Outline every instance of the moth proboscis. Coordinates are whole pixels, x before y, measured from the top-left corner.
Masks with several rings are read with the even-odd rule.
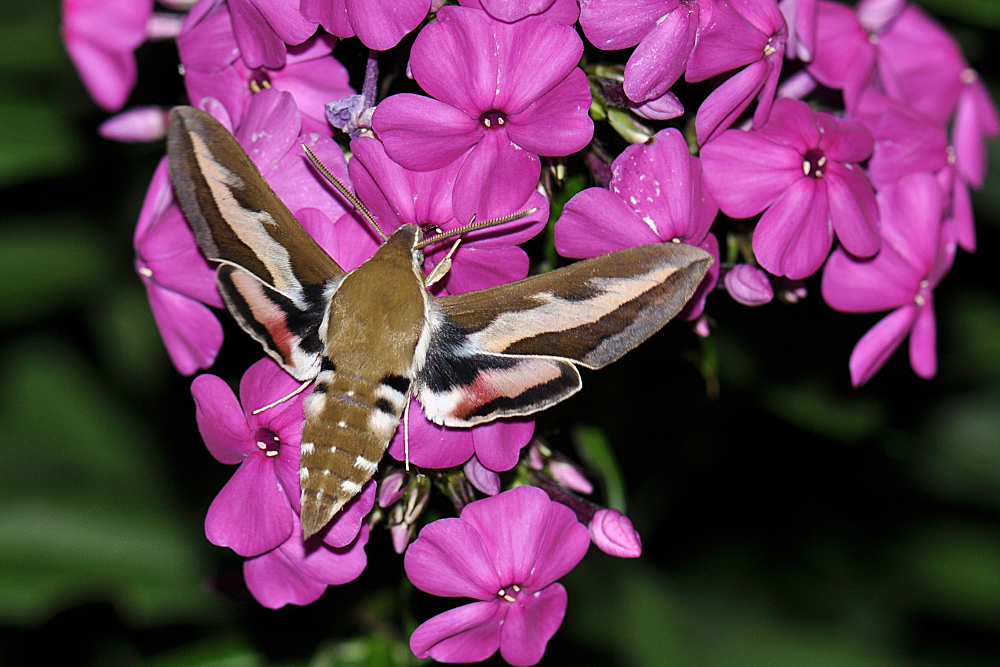
[[[435,299],[428,291],[423,265],[423,230],[412,224],[401,225],[366,263],[347,273],[311,238],[269,186],[237,140],[210,115],[192,107],[174,108],[168,139],[169,163],[176,196],[206,258],[218,263],[218,287],[232,316],[292,377],[315,385],[305,404],[300,466],[302,527],[304,540],[316,533],[372,478],[411,396],[416,396],[430,420],[449,427],[470,427],[500,418],[533,414],[569,397],[581,388],[578,366],[596,369],[613,362],[658,331],[686,305],[714,259],[706,251],[688,245],[665,243],[628,248],[504,285]]]

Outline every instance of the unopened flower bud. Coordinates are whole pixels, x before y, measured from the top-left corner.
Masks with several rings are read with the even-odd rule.
[[[617,510],[611,509],[603,509],[596,512],[590,522],[588,528],[592,542],[601,550],[610,555],[625,558],[635,558],[640,556],[642,549],[640,536],[633,526],[631,521]]]
[[[579,493],[585,494],[590,494],[594,491],[593,486],[590,482],[576,466],[566,461],[553,460],[549,462],[549,472],[552,478],[563,486]]]
[[[166,134],[168,115],[163,109],[157,106],[143,106],[130,109],[108,119],[100,125],[98,131],[100,135],[106,139],[128,143],[150,142],[162,139]]]
[[[737,264],[724,276],[724,283],[727,290],[736,302],[749,306],[759,306],[770,302],[774,297],[774,292],[767,274],[759,268],[746,264]]]
[[[466,463],[463,469],[468,480],[477,490],[489,496],[493,496],[500,492],[500,480],[499,475],[495,472],[486,468],[474,454],[471,459]]]
[[[407,487],[407,473],[403,470],[397,470],[392,472],[382,479],[378,486],[378,503],[380,507],[384,508],[388,507],[398,501],[405,494]]]

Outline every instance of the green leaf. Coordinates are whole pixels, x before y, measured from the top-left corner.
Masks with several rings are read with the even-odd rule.
[[[202,570],[197,532],[182,526],[150,450],[150,438],[111,397],[75,353],[57,341],[40,340],[3,351],[0,380],[0,447],[5,453],[5,463],[0,469],[0,572],[0,619],[15,623],[38,623],[62,607],[84,599],[109,599],[117,602],[124,614],[144,623],[197,616],[208,608],[211,600],[201,589]]]
[[[904,570],[912,575],[907,589],[925,605],[930,604],[941,611],[1000,628],[1000,534],[995,525],[984,523],[957,523],[922,525],[909,540],[902,555]]]
[[[138,390],[147,390],[156,385],[155,380],[165,375],[170,368],[168,357],[145,293],[138,280],[134,279],[124,285],[118,284],[94,313],[94,323],[105,364],[114,370],[115,376],[123,379]]]
[[[808,383],[796,386],[772,386],[763,397],[763,404],[777,415],[802,428],[821,435],[849,442],[860,441],[876,432],[885,423],[885,409],[877,400],[859,397],[845,398],[838,397],[826,386],[815,383]]]
[[[427,664],[430,660],[418,660],[411,652],[407,643],[397,638],[381,634],[374,634],[367,637],[361,637],[351,640],[332,643],[320,647],[310,663],[309,667],[407,667],[414,665]]]
[[[0,326],[22,323],[48,314],[86,295],[98,292],[106,287],[106,281],[112,272],[109,254],[103,240],[87,230],[65,224],[56,224],[48,219],[0,219],[0,275],[4,288],[0,293]]]
[[[971,24],[983,27],[992,28],[1000,27],[1000,4],[995,0],[917,0],[918,4],[933,12]]]
[[[180,649],[166,653],[144,663],[144,667],[260,667],[265,664],[264,659],[245,643],[233,640],[224,640],[184,647]]]
[[[76,137],[65,119],[55,108],[42,103],[26,101],[1,101],[0,106],[0,127],[4,128],[0,136],[0,187],[22,182],[33,178],[69,172],[78,165],[81,150]]]
[[[579,425],[573,430],[573,438],[578,453],[582,460],[596,472],[600,478],[604,489],[608,507],[616,509],[625,514],[626,504],[623,476],[619,465],[614,453],[603,432],[598,427]]]

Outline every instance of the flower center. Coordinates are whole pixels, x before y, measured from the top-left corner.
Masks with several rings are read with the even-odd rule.
[[[257,446],[269,457],[274,457],[279,454],[281,442],[279,438],[271,429],[262,428],[257,430],[254,434]]]
[[[507,122],[507,116],[503,112],[496,110],[489,110],[481,115],[480,122],[488,129],[502,129]]]
[[[512,603],[516,601],[518,596],[522,590],[516,583],[511,585],[497,592],[499,598]]]
[[[271,83],[267,72],[262,68],[258,68],[252,72],[249,82],[249,87],[253,93],[259,93],[263,89],[267,89],[271,88]]]
[[[817,179],[823,177],[823,169],[828,160],[821,150],[817,149],[810,149],[803,157],[803,162],[802,167],[805,175]]]

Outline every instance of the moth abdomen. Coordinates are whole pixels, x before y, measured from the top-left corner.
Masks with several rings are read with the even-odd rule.
[[[371,479],[399,423],[408,395],[399,391],[400,382],[370,381],[360,375],[342,371],[322,371],[318,376],[315,390],[306,400],[305,408],[306,416],[300,460],[300,478],[302,490],[301,518],[304,537],[308,537],[322,529],[336,513]]]

